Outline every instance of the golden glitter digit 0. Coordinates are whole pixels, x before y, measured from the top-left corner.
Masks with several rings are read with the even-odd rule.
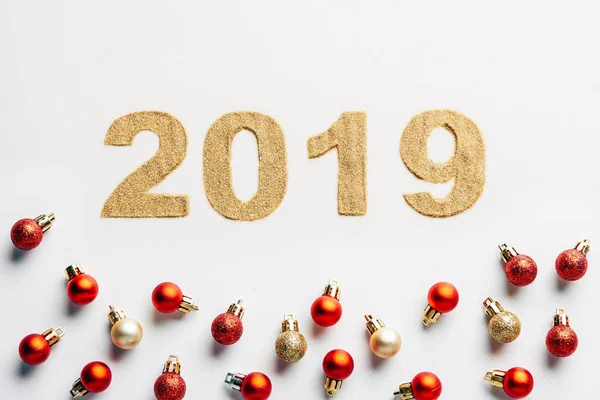
[[[109,129],[105,141],[105,145],[118,146],[130,146],[139,132],[148,130],[157,134],[159,138],[159,147],[154,157],[145,163],[123,180],[106,201],[101,214],[103,218],[119,218],[172,217],[183,217],[189,214],[189,199],[187,195],[154,194],[147,191],[160,183],[174,170],[180,165],[186,156],[187,148],[187,135],[181,122],[171,115],[163,112],[153,111],[143,111],[129,114],[116,119]]]
[[[264,218],[276,210],[283,200],[287,187],[287,156],[283,131],[274,119],[266,115],[254,112],[233,112],[224,115],[214,122],[209,129],[205,139],[204,152],[204,183],[206,195],[212,207],[219,213],[225,217],[234,220],[251,221]],[[257,192],[249,201],[245,203],[238,199],[233,190],[231,166],[231,148],[234,136],[242,130],[251,131],[257,139],[259,164],[258,173],[259,180]]]
[[[445,198],[441,199],[435,198],[428,192],[408,194],[404,196],[407,203],[418,212],[426,216],[435,217],[448,217],[456,215],[473,206],[483,192],[485,181],[485,151],[483,138],[477,126],[472,120],[461,114],[450,110],[435,110],[424,112],[412,118],[403,132],[400,145],[401,158],[409,170],[420,179],[434,183],[443,183],[454,179],[454,186],[450,194]],[[432,131],[439,127],[443,127],[453,134],[456,140],[455,153],[449,161],[443,164],[435,163],[428,158],[427,149],[428,138]]]
[[[336,147],[338,158],[338,214],[343,215],[356,216],[365,215],[367,208],[366,185],[366,167],[367,163],[366,148],[367,117],[365,112],[344,112],[325,132],[313,137],[308,140],[308,158],[318,158]]]

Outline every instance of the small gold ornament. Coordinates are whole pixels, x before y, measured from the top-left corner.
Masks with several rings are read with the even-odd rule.
[[[386,359],[393,357],[400,351],[402,344],[401,337],[397,331],[386,326],[381,319],[375,318],[371,315],[365,315],[366,325],[367,330],[371,334],[370,341],[370,347],[373,353],[379,358]]]
[[[521,331],[521,323],[518,317],[512,313],[504,310],[501,304],[488,297],[483,303],[486,312],[491,318],[488,324],[488,329],[491,336],[500,343],[510,343],[517,339]]]
[[[124,311],[115,309],[111,304],[110,308],[110,312],[108,315],[108,319],[112,326],[111,331],[111,338],[114,344],[121,349],[128,350],[132,349],[138,345],[142,339],[143,334],[143,330],[140,324],[136,320],[129,318],[125,315]]]
[[[304,336],[299,331],[298,322],[292,314],[285,314],[282,323],[282,332],[277,339],[275,346],[278,357],[284,361],[290,363],[295,363],[301,360],[307,352],[307,342]]]

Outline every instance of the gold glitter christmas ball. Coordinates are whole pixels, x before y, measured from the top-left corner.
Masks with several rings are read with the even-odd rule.
[[[299,331],[287,331],[280,334],[276,342],[276,352],[279,358],[288,363],[295,363],[302,359],[306,353],[307,349],[307,342],[304,336]]]
[[[517,339],[521,331],[521,323],[518,317],[513,313],[506,311],[502,311],[491,318],[488,325],[488,329],[491,336],[500,343],[510,343]]]

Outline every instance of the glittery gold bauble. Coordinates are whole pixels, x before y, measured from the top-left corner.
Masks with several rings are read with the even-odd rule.
[[[500,343],[510,343],[517,339],[521,331],[521,323],[518,317],[514,314],[507,311],[503,311],[493,316],[489,322],[488,329],[491,336]]]
[[[304,336],[299,331],[287,331],[280,334],[276,342],[276,352],[279,358],[288,363],[295,363],[302,359],[306,353],[307,349],[307,342]]]

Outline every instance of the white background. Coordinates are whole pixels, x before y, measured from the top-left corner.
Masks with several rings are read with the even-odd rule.
[[[595,2],[491,2],[305,1],[294,4],[278,1],[34,1],[3,0],[0,5],[0,183],[2,192],[0,290],[3,313],[0,329],[0,398],[68,400],[70,387],[87,361],[106,360],[115,376],[109,390],[96,398],[152,400],[153,384],[169,354],[180,355],[190,399],[241,399],[222,383],[227,372],[264,371],[274,384],[272,399],[323,399],[323,354],[334,348],[346,348],[354,356],[356,367],[337,399],[392,399],[392,391],[422,370],[432,370],[443,380],[443,399],[507,399],[501,389],[493,389],[482,379],[487,370],[524,366],[534,374],[536,386],[530,399],[593,399],[599,351],[595,288],[600,276],[592,249],[588,275],[577,283],[559,285],[554,268],[555,256],[584,238],[599,239],[598,144],[599,34]],[[215,212],[205,198],[202,181],[202,150],[206,130],[222,114],[238,110],[260,111],[277,119],[286,134],[289,180],[287,195],[279,208],[267,219],[248,223],[229,221]],[[474,120],[483,132],[487,151],[487,181],[484,194],[471,210],[443,221],[422,216],[405,204],[402,194],[425,190],[444,197],[452,184],[436,186],[416,179],[404,166],[399,155],[400,134],[413,114],[436,108],[456,109]],[[102,145],[108,126],[119,116],[139,110],[161,110],[179,117],[189,134],[188,158],[155,192],[190,194],[191,215],[180,219],[100,219],[103,202],[121,180],[154,153],[159,139],[149,131],[140,134],[132,147],[119,148]],[[340,217],[336,207],[337,162],[334,152],[314,161],[307,158],[306,139],[325,130],[343,111],[364,110],[368,113],[368,214],[363,217]],[[482,301],[490,295],[521,317],[524,332],[515,343],[500,347],[490,343]],[[295,313],[310,344],[306,357],[297,365],[283,366],[275,358],[274,346],[283,313]],[[535,258],[541,270],[532,286],[514,291],[506,282],[496,246],[504,241]],[[211,320],[241,295],[247,300],[244,337],[237,345],[220,351],[209,333]],[[382,363],[370,355],[363,318],[364,313],[374,313],[401,333],[405,346],[396,358]],[[38,249],[23,255],[13,251],[8,232],[17,219],[54,211],[58,218]],[[559,361],[548,356],[544,341],[556,307],[566,308],[581,339],[576,355]],[[17,354],[18,342],[27,334],[58,326],[68,331],[45,365],[24,369]],[[173,280],[200,303],[200,312],[183,317],[157,315],[149,299],[155,284]],[[234,187],[240,198],[249,199],[256,189],[256,146],[252,134],[242,133],[234,140]],[[325,331],[314,329],[308,309],[331,277],[341,280],[344,316],[339,324]],[[121,353],[111,344],[106,316],[109,303],[122,308],[145,327],[145,338],[135,350]],[[455,283],[462,296],[457,309],[426,330],[420,322],[429,286],[444,279]],[[100,283],[98,300],[82,309],[71,307],[65,293],[64,267],[80,262]],[[435,132],[430,141],[430,157],[442,162],[452,154],[453,140],[450,134]]]

